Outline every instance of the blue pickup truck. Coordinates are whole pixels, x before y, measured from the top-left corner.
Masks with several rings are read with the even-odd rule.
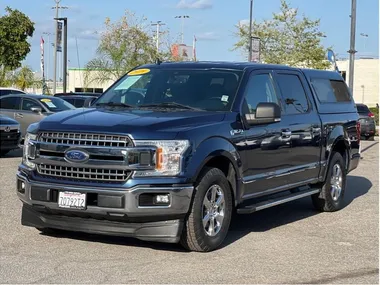
[[[142,240],[180,243],[189,250],[205,252],[218,248],[227,236],[232,214],[248,214],[283,203],[309,196],[318,211],[336,211],[343,208],[347,174],[358,166],[360,158],[360,122],[354,100],[342,77],[336,72],[300,69],[285,66],[245,63],[212,62],[158,63],[134,68],[117,81],[96,100],[91,108],[66,111],[52,115],[29,127],[25,140],[23,159],[17,174],[17,193],[23,204],[21,224],[45,231],[55,229],[135,237]]]

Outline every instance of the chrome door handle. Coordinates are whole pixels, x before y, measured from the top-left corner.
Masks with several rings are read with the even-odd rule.
[[[281,136],[284,137],[290,137],[292,133],[290,130],[284,130],[281,132]]]

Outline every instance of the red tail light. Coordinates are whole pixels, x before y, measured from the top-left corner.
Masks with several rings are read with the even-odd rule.
[[[368,117],[374,118],[374,114],[370,112],[368,115]]]

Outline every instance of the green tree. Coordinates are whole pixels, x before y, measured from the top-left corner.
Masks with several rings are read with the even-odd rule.
[[[14,10],[9,7],[5,7],[6,14],[0,17],[0,85],[4,84],[7,72],[20,67],[22,62],[30,51],[30,45],[28,41],[28,37],[32,37],[34,32],[34,23],[23,13],[18,10]]]
[[[299,17],[298,8],[291,8],[289,4],[286,0],[281,0],[280,13],[273,13],[273,18],[259,23],[253,22],[252,35],[260,38],[260,56],[262,62],[274,64],[282,64],[294,66],[321,69],[325,69],[331,65],[326,60],[326,50],[321,43],[321,38],[325,35],[319,30],[320,20],[312,20],[303,15]],[[238,25],[236,35],[240,38],[234,46],[233,50],[241,50],[246,57],[248,55],[249,45],[249,25]]]
[[[126,73],[131,69],[139,65],[154,62],[158,57],[161,61],[170,59],[170,51],[167,40],[167,33],[159,37],[163,43],[164,48],[158,52],[156,47],[156,43],[151,35],[151,26],[146,17],[137,17],[134,12],[126,11],[125,15],[118,22],[112,22],[108,17],[105,22],[105,30],[101,35],[100,42],[97,51],[96,57],[88,62],[86,66],[85,81],[87,85],[92,82],[103,83],[109,81],[115,81]]]
[[[42,82],[40,80],[36,80],[35,77],[34,73],[30,67],[28,66],[23,66],[17,71],[16,72],[13,79],[13,84],[17,87],[22,90],[24,90],[31,87],[40,87],[42,86]]]

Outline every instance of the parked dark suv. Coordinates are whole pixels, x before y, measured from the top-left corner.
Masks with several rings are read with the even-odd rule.
[[[360,130],[359,117],[352,97],[342,77],[336,72],[300,69],[283,66],[245,63],[201,62],[182,63],[159,63],[138,67],[124,75],[96,100],[92,108],[71,110],[52,115],[29,127],[25,140],[24,157],[17,174],[17,193],[23,204],[21,224],[43,230],[59,229],[135,237],[144,240],[180,243],[187,248],[196,251],[210,251],[220,246],[227,234],[233,212],[248,214],[310,195],[317,210],[331,212],[343,208],[348,173],[357,167],[360,157]]]
[[[376,127],[375,118],[374,114],[370,111],[367,105],[363,104],[356,104],[357,110],[360,118],[359,119],[361,126],[361,136],[368,140],[374,137],[376,132]]]
[[[6,116],[0,114],[0,156],[3,156],[12,150],[20,148],[19,147],[21,135],[20,130],[20,124],[15,120]]]

